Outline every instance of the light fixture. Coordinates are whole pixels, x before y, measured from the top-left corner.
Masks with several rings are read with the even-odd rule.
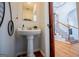
[[[35,14],[33,17],[33,21],[36,22],[37,18],[37,16]]]
[[[33,4],[31,2],[27,2],[27,4]]]
[[[35,2],[33,10],[33,14],[37,13],[36,12],[36,4]]]

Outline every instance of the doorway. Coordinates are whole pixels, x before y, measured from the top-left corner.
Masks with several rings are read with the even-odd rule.
[[[52,3],[51,1],[49,4],[49,15],[50,29],[50,56],[54,56],[52,57],[56,56],[75,56],[70,54],[73,54],[72,53],[74,50],[75,52],[74,53],[77,53],[79,51],[77,50],[76,50],[77,48],[78,49],[77,45],[79,44],[78,33],[78,21],[77,16],[76,5],[75,1],[74,3],[72,2],[68,3],[62,2],[57,2],[59,3],[56,2]],[[67,55],[66,54],[68,53],[68,51],[69,51],[72,50],[69,54],[71,55]],[[65,50],[68,48],[69,50]],[[75,48],[76,45],[76,48],[76,49],[73,49]],[[75,54],[76,57],[77,54]],[[57,52],[60,51],[62,52]],[[64,51],[63,50],[64,47]],[[64,55],[61,55],[63,54],[64,54]],[[56,54],[57,53],[59,54]],[[64,52],[65,54],[66,53],[65,55]]]
[[[70,3],[64,2],[57,2],[59,3],[55,2],[54,1],[53,6],[54,12],[53,10],[54,18],[54,29],[55,35],[54,36],[56,40],[61,41],[68,43],[75,43],[79,42],[78,39],[78,21],[77,16],[76,3],[74,2],[68,2]]]

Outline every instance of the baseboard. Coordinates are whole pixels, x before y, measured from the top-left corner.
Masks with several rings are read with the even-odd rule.
[[[40,49],[41,54],[45,57],[45,53],[41,50]]]
[[[40,51],[40,53],[41,53],[43,57],[45,57],[45,53],[40,49],[37,49],[33,51],[35,52]]]
[[[34,52],[40,51],[40,49],[35,49]]]
[[[27,54],[26,51],[22,51],[24,52],[20,52],[16,54],[17,57],[20,56],[26,55]],[[39,49],[35,49],[34,52],[36,52],[41,51],[39,52],[43,55],[41,56],[45,56],[45,55],[43,51]]]
[[[21,56],[19,55],[27,54],[26,51],[22,51],[24,52],[20,52],[16,54],[16,57]]]

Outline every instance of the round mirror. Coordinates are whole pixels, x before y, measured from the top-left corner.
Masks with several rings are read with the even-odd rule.
[[[0,2],[0,28],[3,22],[5,11],[5,3],[4,2]]]

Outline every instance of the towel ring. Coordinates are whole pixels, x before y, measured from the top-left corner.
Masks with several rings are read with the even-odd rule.
[[[9,1],[8,5],[9,3],[10,15],[10,20],[8,24],[8,32],[9,36],[12,36],[14,32],[14,24],[12,20],[12,16],[11,5]]]

